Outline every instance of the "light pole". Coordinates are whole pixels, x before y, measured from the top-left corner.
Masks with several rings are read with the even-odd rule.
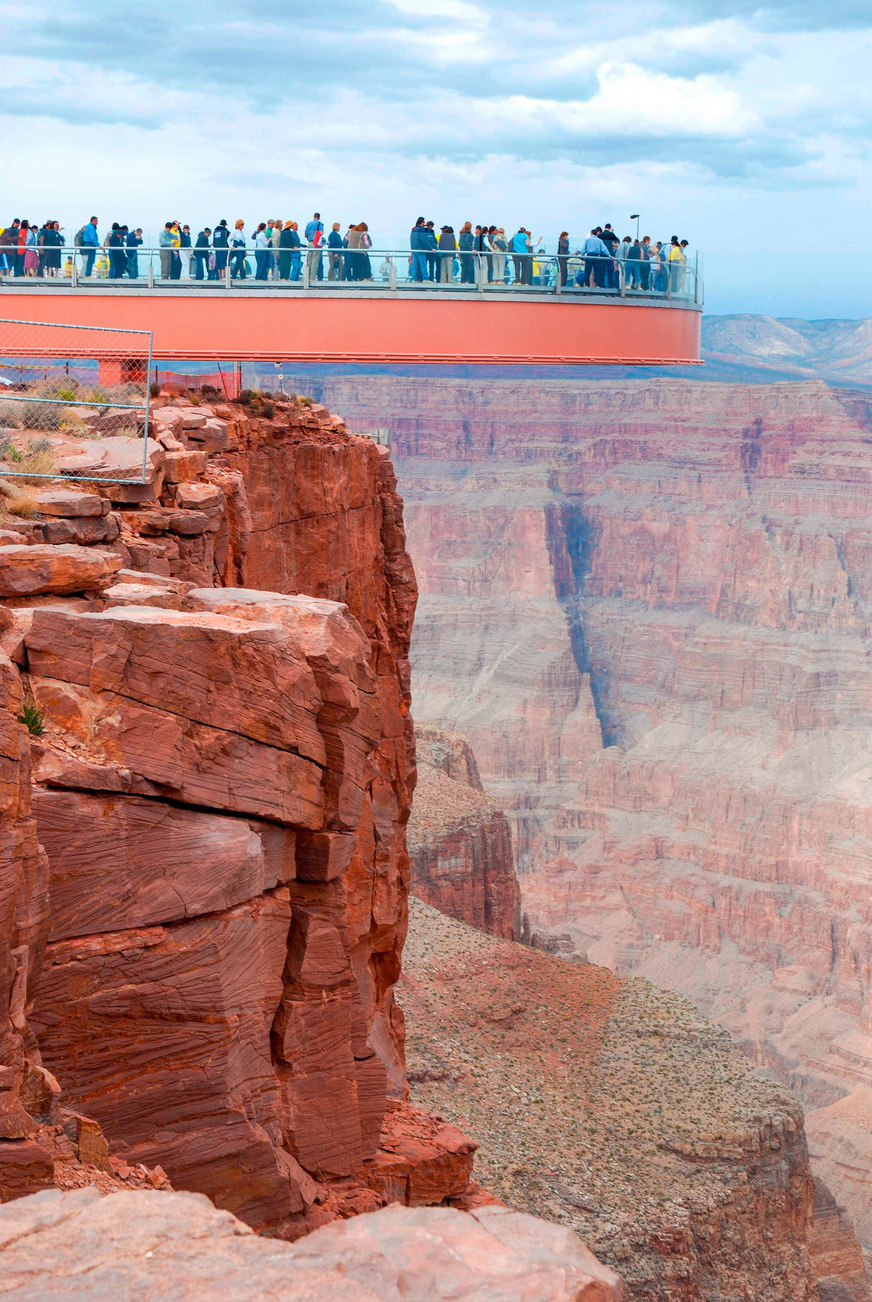
[[[636,220],[636,239],[638,242],[639,236],[639,231],[640,229],[639,224],[640,218],[640,214],[630,214],[630,220]]]

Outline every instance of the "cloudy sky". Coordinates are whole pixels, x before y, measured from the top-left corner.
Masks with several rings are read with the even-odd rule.
[[[52,0],[48,6],[0,3],[6,35],[0,56],[3,224],[13,216],[61,219],[70,234],[91,215],[155,229],[170,215],[197,225],[244,216],[249,224],[270,216],[305,220],[316,206],[327,220],[368,221],[377,247],[402,239],[419,212],[456,226],[465,219],[528,226],[551,245],[563,226],[580,240],[593,222],[611,220],[621,235],[630,231],[629,213],[641,211],[643,232],[660,239],[678,233],[704,252],[708,311],[822,317],[871,316],[869,227],[872,192],[872,8],[867,0],[789,0],[760,7],[744,0],[524,4],[467,0],[334,0],[326,5],[189,0],[168,6]]]

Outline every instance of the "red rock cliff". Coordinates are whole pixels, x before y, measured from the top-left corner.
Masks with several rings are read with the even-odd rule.
[[[411,888],[414,895],[445,913],[489,933],[514,941],[520,937],[520,890],[515,870],[510,828],[504,813],[485,795],[472,750],[465,738],[423,725],[416,730],[418,778],[408,837],[412,871]]]
[[[9,1098],[39,1077],[39,1051],[71,1102],[101,1122],[111,1145],[135,1162],[163,1165],[177,1186],[201,1190],[258,1227],[292,1235],[336,1214],[399,1201],[436,1203],[467,1188],[474,1145],[457,1131],[404,1105],[403,1025],[392,998],[405,933],[409,868],[404,836],[415,776],[407,649],[416,594],[390,462],[370,440],[351,437],[324,410],[298,403],[260,421],[243,409],[158,408],[146,487],[99,484],[99,470],[129,458],[130,440],[108,438],[78,455],[96,460],[92,490],[55,488],[42,494],[33,521],[9,520],[0,562],[8,688],[4,830],[10,832],[1,919],[16,967],[4,962],[0,998],[4,1077]],[[39,713],[31,743],[41,858],[30,813],[26,732],[15,720],[24,690]],[[48,901],[36,878],[48,867]]]

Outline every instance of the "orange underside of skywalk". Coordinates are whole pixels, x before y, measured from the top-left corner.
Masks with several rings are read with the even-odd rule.
[[[152,331],[155,359],[286,360],[388,363],[623,364],[699,364],[701,310],[632,300],[581,301],[576,297],[449,296],[351,292],[297,295],[237,291],[154,292],[21,290],[17,287],[0,291],[0,317],[25,321]],[[69,339],[64,351],[93,353],[93,338],[86,344],[72,331],[57,336],[57,346]]]

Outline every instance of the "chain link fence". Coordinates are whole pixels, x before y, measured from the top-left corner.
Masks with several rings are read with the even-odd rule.
[[[151,332],[0,319],[0,478],[35,480],[58,478],[141,484],[147,481],[148,461],[149,384],[152,347]]]

